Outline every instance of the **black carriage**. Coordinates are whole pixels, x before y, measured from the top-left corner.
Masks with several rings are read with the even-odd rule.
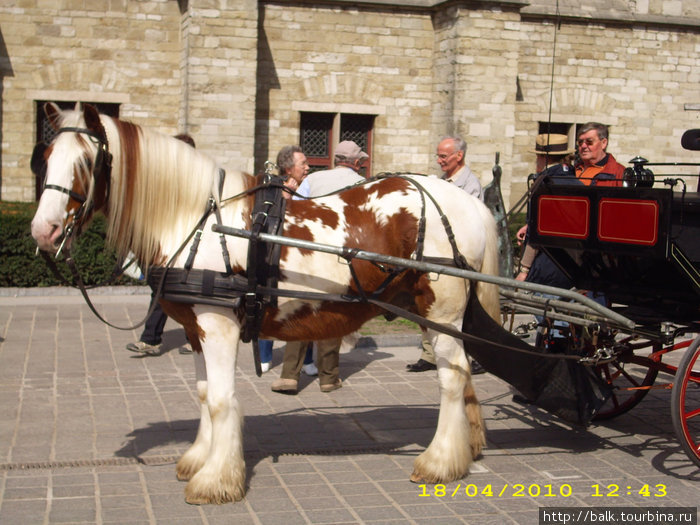
[[[700,276],[700,193],[687,189],[682,179],[674,175],[655,176],[649,167],[673,165],[668,163],[652,164],[637,156],[626,171],[624,187],[603,187],[561,184],[551,178],[543,177],[535,180],[531,187],[528,224],[529,241],[545,252],[572,281],[579,292],[595,297],[608,312],[585,310],[568,299],[549,292],[544,296],[533,287],[529,291],[510,286],[502,288],[505,308],[512,312],[541,314],[540,332],[551,330],[555,320],[563,321],[567,356],[581,356],[576,366],[582,365],[587,386],[577,391],[577,397],[589,395],[591,419],[611,418],[630,410],[653,388],[672,388],[672,419],[675,431],[686,453],[696,464],[700,464]],[[691,130],[683,136],[683,146],[687,149],[700,150],[700,130]],[[655,385],[659,372],[673,376],[662,384]],[[686,350],[680,361],[669,353],[676,350]]]

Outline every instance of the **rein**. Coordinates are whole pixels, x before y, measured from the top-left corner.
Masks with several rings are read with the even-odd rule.
[[[85,286],[79,271],[68,249],[63,250],[63,243],[55,257],[56,259],[62,250],[68,255],[63,259],[73,276],[73,283],[69,283],[59,271],[54,259],[45,251],[39,250],[47,265],[54,275],[62,282],[74,288],[78,288],[93,314],[105,324],[115,329],[122,330],[132,330],[144,325],[154,310],[157,301],[161,298],[167,270],[173,266],[175,260],[185,248],[190,240],[195,237],[194,245],[198,245],[202,232],[202,227],[211,214],[216,212],[219,224],[221,223],[218,207],[214,198],[210,196],[207,208],[195,227],[185,239],[163,268],[165,270],[155,287],[150,286],[155,293],[145,317],[138,323],[132,326],[124,327],[115,325],[106,320],[96,309],[87,292],[89,287]],[[220,180],[219,185],[219,192],[222,192],[225,171],[220,168],[219,173]],[[228,254],[225,248],[225,239],[222,233],[221,238],[224,257],[228,264]],[[191,250],[187,262],[191,265],[196,254],[196,249]],[[226,267],[230,269],[230,264]]]
[[[73,279],[73,284],[67,281],[60,272],[55,262],[47,252],[40,250],[39,252],[52,272],[61,282],[79,290],[91,311],[101,321],[112,328],[120,330],[132,330],[144,325],[153,312],[156,304],[158,300],[162,295],[163,288],[167,271],[164,271],[162,276],[158,282],[156,287],[151,289],[154,291],[154,297],[144,318],[138,323],[132,326],[126,327],[114,325],[105,319],[97,310],[91,300],[87,292],[90,287],[86,287],[75,262],[70,254],[69,250],[65,249],[66,256],[64,260],[72,275]],[[164,270],[171,268],[176,257],[182,252],[189,241],[195,235],[197,231],[202,232],[198,228],[213,211],[210,205],[205,212],[203,217],[195,228],[186,238],[175,253],[165,265]]]
[[[73,283],[69,283],[60,272],[55,262],[48,253],[43,250],[39,252],[41,254],[52,273],[65,284],[78,289],[92,312],[97,318],[105,324],[113,328],[121,330],[132,330],[143,325],[151,315],[155,308],[157,298],[162,290],[162,282],[158,289],[156,296],[156,300],[152,301],[144,318],[138,323],[130,327],[122,327],[114,325],[105,319],[97,310],[91,300],[87,292],[90,287],[85,286],[79,271],[68,249],[65,249],[66,255],[64,260],[72,275],[73,279]]]

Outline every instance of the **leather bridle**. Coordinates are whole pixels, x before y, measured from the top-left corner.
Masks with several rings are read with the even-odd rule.
[[[70,132],[87,135],[97,144],[97,152],[92,167],[91,173],[93,188],[97,187],[100,182],[104,180],[106,189],[104,201],[108,203],[111,183],[112,156],[109,150],[107,139],[86,128],[72,127],[63,127],[58,130],[57,135],[66,132]],[[63,249],[65,244],[82,226],[83,222],[89,218],[94,209],[94,197],[88,202],[87,195],[82,195],[69,188],[54,184],[48,184],[44,181],[43,189],[58,191],[67,195],[79,204],[78,208],[72,215],[72,220],[63,227],[62,240],[56,255],[57,258]]]

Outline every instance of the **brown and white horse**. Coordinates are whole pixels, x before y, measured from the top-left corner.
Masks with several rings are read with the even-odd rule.
[[[177,250],[200,220],[212,196],[219,204],[223,223],[240,229],[251,228],[252,196],[229,199],[256,185],[253,176],[229,171],[219,192],[219,168],[210,157],[173,138],[100,114],[91,106],[63,112],[50,103],[45,110],[58,135],[46,151],[46,184],[32,226],[32,234],[41,250],[56,252],[59,242],[70,244],[69,230],[75,235],[94,210],[102,209],[108,220],[108,241],[122,257],[132,251],[142,268],[161,266],[174,256],[175,267],[182,267],[190,249]],[[235,370],[242,320],[231,308],[164,302],[164,310],[184,327],[194,349],[198,396],[201,402],[201,418],[196,440],[176,465],[178,479],[189,480],[184,493],[189,503],[223,503],[244,498],[245,476],[242,431],[242,410],[235,396]],[[284,236],[409,258],[416,248],[422,206],[420,192],[409,181],[394,176],[323,198],[288,202],[283,232]],[[461,344],[452,337],[428,330],[436,354],[441,401],[437,430],[430,445],[415,461],[411,481],[448,482],[464,476],[485,442],[480,408],[472,386],[468,362]],[[411,270],[403,272],[381,293],[380,300],[395,303],[430,320],[461,329],[469,294],[475,293],[488,313],[498,320],[498,292],[496,286],[442,275],[436,280],[423,273]],[[381,312],[372,305],[280,298],[278,307],[268,310],[262,321],[261,337],[285,340],[315,340],[338,337],[350,333]],[[449,219],[460,251],[474,270],[497,275],[497,238],[494,220],[484,204],[436,177],[418,177]],[[292,247],[281,247],[279,288],[339,294],[358,293],[348,266],[335,255]],[[426,198],[425,256],[454,257],[436,207]],[[219,235],[212,232],[213,214],[204,228],[194,267],[224,272]],[[387,276],[373,263],[355,260],[352,264],[364,291],[372,292]],[[233,272],[245,272],[248,240],[230,237],[226,241]],[[101,168],[107,150],[113,155],[111,176]]]

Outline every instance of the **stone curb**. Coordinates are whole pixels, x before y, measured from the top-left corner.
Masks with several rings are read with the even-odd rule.
[[[40,297],[81,296],[79,289],[66,286],[52,286],[50,287],[30,287],[26,288],[18,287],[10,287],[0,288],[0,297]],[[110,286],[98,287],[89,289],[89,295],[149,295],[151,291],[149,287],[145,286]]]
[[[5,299],[18,298],[50,297],[58,300],[61,296],[73,298],[81,296],[80,290],[64,286],[55,286],[53,287],[31,287],[27,288],[15,287],[0,288],[0,297]],[[365,335],[358,338],[355,344],[357,348],[369,349],[383,347],[409,347],[413,346],[417,348],[420,344],[420,335],[411,333],[401,334],[392,334]],[[89,290],[89,295],[102,297],[109,296],[149,296],[151,291],[148,286],[106,286],[104,287],[97,287]]]

